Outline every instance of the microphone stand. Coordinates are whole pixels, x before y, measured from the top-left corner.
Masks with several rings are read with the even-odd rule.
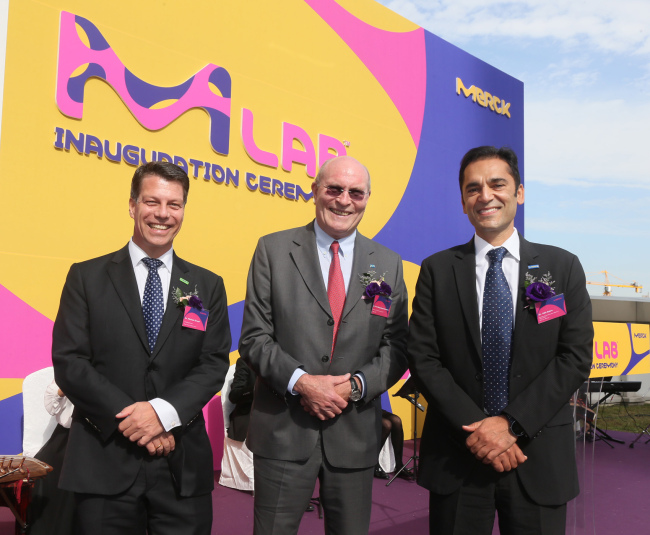
[[[419,457],[417,454],[417,416],[418,410],[424,412],[425,408],[418,401],[420,394],[416,389],[415,384],[412,380],[410,377],[398,392],[392,396],[397,396],[407,400],[414,406],[413,442],[414,448],[413,454],[393,476],[386,484],[388,487],[408,465],[413,461],[413,471],[415,479],[417,479]],[[413,394],[412,396],[408,394]]]

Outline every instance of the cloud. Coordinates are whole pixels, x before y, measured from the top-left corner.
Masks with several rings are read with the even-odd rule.
[[[379,0],[382,4],[435,34],[456,44],[461,44],[471,39],[483,37],[506,37],[518,39],[554,39],[570,47],[585,44],[600,50],[619,53],[650,54],[650,11],[645,0],[592,0],[588,2],[568,2],[564,0],[521,0],[517,2],[470,0]]]
[[[639,105],[620,100],[589,101],[586,93],[583,99],[559,99],[526,103],[525,138],[525,176],[527,181],[536,181],[553,184],[596,185],[650,189],[650,168],[647,162],[647,130],[650,123],[650,104]]]

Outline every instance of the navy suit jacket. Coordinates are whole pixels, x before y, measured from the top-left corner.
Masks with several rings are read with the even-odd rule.
[[[126,439],[117,428],[119,421],[114,416],[130,404],[159,397],[171,403],[180,416],[181,426],[173,430],[177,448],[167,459],[178,490],[183,497],[209,493],[213,488],[212,453],[202,412],[203,406],[220,390],[229,366],[230,336],[225,289],[221,277],[174,256],[168,302],[154,351],[150,353],[139,294],[127,246],[114,253],[73,265],[67,277],[53,331],[53,360],[56,382],[75,406],[66,455],[60,479],[61,488],[77,492],[110,495],[122,492],[132,484],[147,453],[146,449]],[[183,310],[174,303],[171,294],[175,286],[197,291],[209,315],[206,332],[182,327]]]
[[[520,481],[531,498],[541,505],[559,505],[578,495],[578,486],[572,412],[569,402],[571,395],[588,378],[592,357],[593,333],[591,303],[586,287],[584,272],[577,256],[556,247],[531,243],[520,237],[520,268],[510,372],[510,400],[504,411],[517,419],[529,438],[520,438],[517,442],[529,459],[516,469]],[[437,494],[448,494],[456,490],[477,461],[465,445],[466,434],[460,426],[484,419],[481,342],[476,287],[474,242],[469,243],[434,254],[423,262],[416,289],[410,325],[409,356],[411,369],[429,405],[422,437],[419,483]],[[534,313],[526,307],[524,283],[526,271],[537,277],[550,272],[556,293],[564,293],[567,312],[565,316],[538,324]]]

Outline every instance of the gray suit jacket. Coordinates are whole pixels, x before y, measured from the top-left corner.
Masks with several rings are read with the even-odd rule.
[[[373,466],[377,462],[381,428],[381,394],[397,381],[406,368],[405,341],[407,330],[407,293],[403,280],[401,258],[397,254],[357,233],[352,271],[333,360],[330,355],[334,323],[318,259],[313,222],[305,227],[275,233],[260,239],[248,275],[247,292],[239,350],[242,357],[258,375],[247,443],[253,453],[267,458],[298,461],[307,459],[314,449],[320,430],[327,459],[334,467],[357,468]],[[359,403],[349,404],[340,416],[323,422],[303,410],[299,397],[287,393],[288,382],[297,367],[310,374],[333,375],[362,372],[366,381],[366,395]],[[372,300],[362,300],[364,286],[357,280],[360,274],[371,269],[386,274],[386,281],[393,289],[391,310],[388,318],[371,314]]]

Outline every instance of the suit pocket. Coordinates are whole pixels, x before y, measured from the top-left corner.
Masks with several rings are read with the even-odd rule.
[[[556,426],[573,424],[574,422],[573,411],[570,405],[568,404],[564,406],[547,422],[545,427],[552,427]]]

